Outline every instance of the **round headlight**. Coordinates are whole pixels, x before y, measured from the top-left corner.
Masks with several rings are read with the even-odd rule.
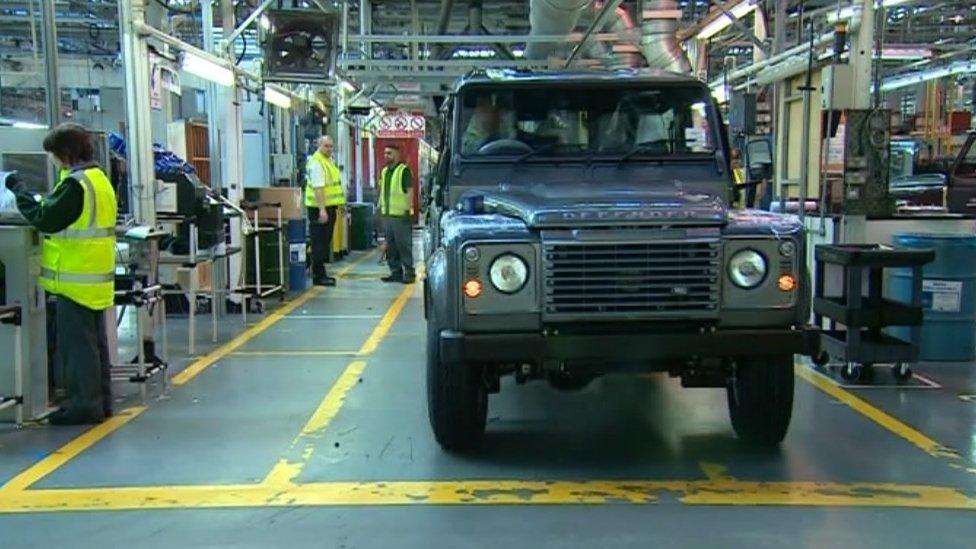
[[[493,261],[489,270],[490,279],[493,286],[499,291],[505,293],[514,293],[522,289],[526,282],[528,277],[528,268],[525,262],[518,256],[511,254],[506,254],[500,256]]]
[[[760,254],[753,250],[742,250],[733,255],[729,262],[729,274],[731,279],[737,286],[747,289],[753,288],[762,283],[766,276],[767,270],[767,264],[765,258]]]

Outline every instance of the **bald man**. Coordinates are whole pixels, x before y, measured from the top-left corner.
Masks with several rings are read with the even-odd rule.
[[[337,280],[327,275],[325,264],[335,225],[339,207],[344,206],[346,201],[344,189],[341,182],[341,174],[333,159],[334,142],[330,136],[323,136],[319,139],[317,151],[309,158],[306,169],[305,203],[309,222],[311,242],[313,285],[334,286]]]

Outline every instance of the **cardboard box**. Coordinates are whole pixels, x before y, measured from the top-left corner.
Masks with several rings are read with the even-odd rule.
[[[258,193],[258,201],[264,203],[280,203],[281,207],[281,219],[284,221],[294,219],[303,219],[306,215],[306,210],[304,206],[304,202],[303,189],[295,187],[272,187],[270,188],[261,188]],[[269,206],[264,206],[259,209],[258,215],[261,219],[272,220],[277,220],[277,208]]]

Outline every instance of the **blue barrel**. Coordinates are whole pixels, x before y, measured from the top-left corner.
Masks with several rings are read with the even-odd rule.
[[[973,361],[976,357],[976,236],[960,234],[902,233],[894,235],[893,244],[897,247],[935,250],[935,260],[923,267],[923,298],[924,318],[919,345],[920,359],[928,361]],[[901,301],[910,302],[912,287],[911,269],[898,269],[893,272],[889,287],[893,297]]]
[[[294,292],[304,291],[307,285],[306,248],[306,223],[305,219],[288,220],[287,227],[288,253],[289,275],[289,289]]]

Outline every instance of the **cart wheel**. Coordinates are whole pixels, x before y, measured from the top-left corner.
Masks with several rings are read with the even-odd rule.
[[[911,380],[913,376],[913,372],[907,364],[899,363],[893,366],[892,372],[893,376],[899,383],[903,383],[907,382]]]
[[[862,375],[862,369],[861,365],[854,363],[848,363],[843,366],[842,367],[840,372],[842,379],[849,382],[856,381],[860,379]]]
[[[868,364],[848,363],[841,368],[841,376],[845,381],[862,383],[870,381],[873,376],[873,364]]]

